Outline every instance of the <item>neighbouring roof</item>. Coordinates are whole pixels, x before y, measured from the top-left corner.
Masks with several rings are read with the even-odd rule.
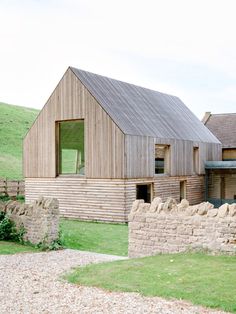
[[[206,161],[205,164],[205,168],[208,169],[236,169],[236,161]]]
[[[236,113],[215,114],[207,113],[203,119],[206,126],[221,142],[223,148],[236,148]]]
[[[74,73],[85,86],[112,119],[125,134],[150,136],[159,138],[178,139],[190,140],[204,142],[209,142],[220,143],[217,139],[204,125],[185,105],[178,97],[173,96],[113,79],[74,68],[70,68]]]

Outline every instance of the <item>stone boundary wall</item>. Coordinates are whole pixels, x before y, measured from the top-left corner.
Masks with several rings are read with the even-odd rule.
[[[136,200],[133,204],[131,212],[129,216],[129,258],[139,257],[153,255],[160,253],[175,253],[187,251],[200,251],[202,250],[211,252],[215,254],[222,253],[231,255],[236,254],[236,203],[231,205],[225,204],[218,208],[214,208],[214,205],[207,202],[192,206],[189,206],[188,200],[182,200],[179,205],[174,199],[170,198],[163,204],[161,198],[156,197],[151,204],[146,203],[142,200]]]
[[[4,211],[10,219],[14,221],[17,229],[22,227],[25,229],[24,240],[36,244],[42,243],[46,245],[50,244],[54,241],[58,240],[59,234],[59,204],[57,199],[46,198],[40,197],[35,201],[28,205],[28,204],[21,203],[16,201],[0,202],[0,211]]]

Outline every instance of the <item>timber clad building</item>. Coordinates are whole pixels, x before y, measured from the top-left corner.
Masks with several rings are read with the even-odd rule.
[[[219,139],[222,144],[222,161],[210,162],[206,162],[206,198],[211,202],[217,207],[224,203],[236,203],[236,113],[214,114],[207,112],[203,118],[203,122],[210,131]]]
[[[26,202],[32,201],[40,195],[59,198],[61,216],[95,220],[117,221],[122,222],[127,221],[127,217],[133,201],[137,198],[142,198],[149,203],[154,197],[159,196],[165,200],[168,196],[180,200],[185,197],[193,204],[203,201],[204,197],[204,185],[205,161],[221,160],[221,144],[218,140],[194,115],[183,103],[180,98],[69,67],[26,136],[24,142],[24,169],[26,196]]]

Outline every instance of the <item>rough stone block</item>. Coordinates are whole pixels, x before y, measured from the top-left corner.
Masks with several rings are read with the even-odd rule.
[[[219,207],[218,213],[218,217],[222,218],[227,216],[229,209],[229,205],[230,204],[227,203],[223,204],[223,205]]]
[[[58,239],[59,229],[59,205],[57,199],[45,199],[41,196],[38,200],[34,201],[31,205],[27,205],[14,201],[7,202],[6,207],[6,211],[9,216],[15,223],[17,228],[24,227],[26,231],[24,239],[34,244],[42,243],[49,244],[53,241]]]
[[[157,210],[157,213],[159,213],[163,210],[164,204],[165,203],[159,203]]]
[[[140,204],[144,203],[144,200],[135,200],[132,205],[131,212],[131,213],[135,213],[138,209]]]
[[[154,198],[151,204],[149,211],[152,212],[156,212],[159,204],[162,203],[162,199],[159,197],[155,197],[157,198]]]
[[[236,216],[236,203],[234,203],[228,206],[229,212],[229,216],[234,217],[232,216]]]
[[[148,212],[150,207],[150,203],[141,203],[138,208],[137,212],[140,213],[144,213]]]
[[[208,210],[207,215],[209,217],[216,217],[218,214],[218,209],[217,208],[213,208],[213,209]]]

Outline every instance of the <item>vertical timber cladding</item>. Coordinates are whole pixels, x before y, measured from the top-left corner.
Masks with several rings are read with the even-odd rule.
[[[24,141],[24,176],[27,178],[43,178],[56,177],[57,173],[56,166],[56,131],[55,127],[57,121],[84,119],[85,127],[85,168],[87,178],[120,178],[124,177],[124,135],[98,103],[78,79],[70,69],[68,69],[52,94],[27,135]]]

